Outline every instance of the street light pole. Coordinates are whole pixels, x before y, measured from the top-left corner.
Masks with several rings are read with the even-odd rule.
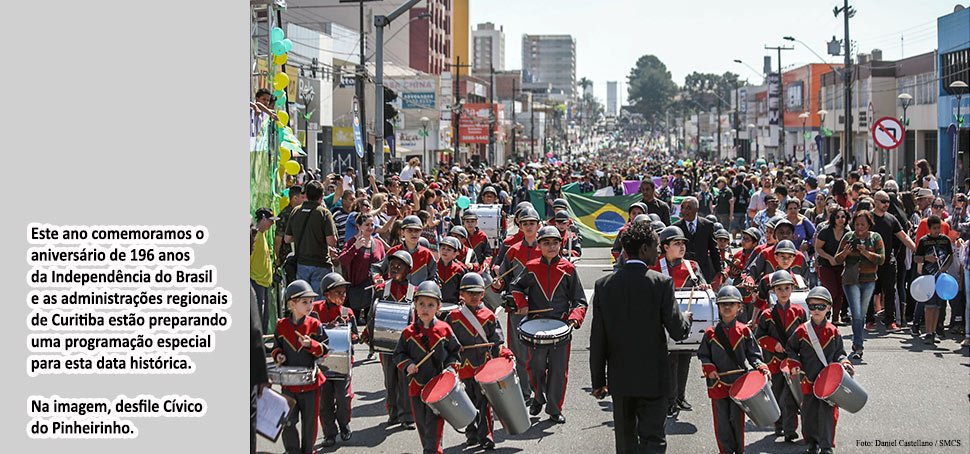
[[[822,133],[824,126],[825,119],[829,111],[822,109],[817,112],[818,116],[819,114],[820,122],[819,132],[823,138],[822,143],[824,146],[826,142],[825,137]],[[818,170],[823,171],[826,163],[828,159],[827,155],[823,158],[822,146],[820,146],[818,152]]]
[[[810,115],[808,112],[804,112],[798,116],[802,121],[802,127],[803,149],[803,159],[802,157],[803,162],[808,159],[808,154],[806,132],[806,122]]]
[[[953,194],[957,193],[959,185],[959,177],[958,170],[959,166],[958,157],[958,152],[960,145],[960,134],[963,121],[962,122],[961,100],[964,91],[968,89],[968,83],[958,80],[953,82],[949,85],[950,91],[956,95],[957,101],[956,132],[954,140],[953,152],[952,156],[953,160]]]
[[[903,93],[897,96],[903,109],[903,114],[902,123],[904,128],[908,129],[908,124],[907,109],[911,106],[913,102],[913,96],[907,93]],[[904,161],[907,159],[906,148],[906,144],[904,139],[901,145],[901,150]],[[908,169],[909,162],[904,163],[904,169]],[[908,181],[908,174],[907,179]],[[915,142],[915,136],[914,139]]]

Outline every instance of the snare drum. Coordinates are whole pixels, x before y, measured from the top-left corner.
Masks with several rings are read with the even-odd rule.
[[[530,319],[526,318],[520,322],[517,329],[518,337],[522,342],[529,346],[536,347],[551,347],[570,340],[572,328],[567,323],[557,319],[545,318]]]
[[[423,387],[421,394],[421,400],[431,408],[434,413],[440,416],[457,430],[464,430],[476,418],[478,411],[465,391],[464,386],[453,372],[444,372],[434,378]]]
[[[374,350],[379,352],[390,353],[394,351],[403,331],[413,320],[412,304],[392,301],[385,301],[375,300],[372,312],[372,341]]]
[[[453,311],[458,309],[459,305],[447,303],[443,303],[440,308],[437,314],[437,317],[439,320],[446,321],[447,316]]]
[[[815,396],[829,404],[852,413],[860,411],[868,401],[868,393],[859,383],[854,380],[841,364],[833,363],[826,366],[818,376],[815,382],[813,389]]]
[[[327,378],[334,379],[346,379],[351,376],[352,364],[352,350],[351,331],[349,325],[338,325],[334,328],[325,330],[328,337],[328,354],[317,361],[317,365]]]
[[[718,310],[716,304],[716,295],[710,290],[693,289],[693,297],[690,289],[675,290],[675,298],[681,312],[688,311],[688,302],[693,298],[690,309],[693,319],[687,339],[675,342],[668,336],[667,351],[697,351],[707,328],[717,325],[719,319]]]
[[[497,250],[499,243],[503,238],[501,230],[502,226],[502,206],[498,204],[491,205],[483,204],[471,204],[468,209],[469,212],[474,212],[478,217],[478,228],[486,235],[493,250]]]
[[[316,381],[316,368],[301,367],[295,366],[272,366],[267,369],[268,376],[271,383],[286,386],[301,386],[314,384]]]
[[[780,418],[781,412],[771,388],[771,382],[765,374],[759,371],[753,371],[747,373],[734,382],[729,393],[731,399],[738,404],[751,420],[760,427],[770,427]]]

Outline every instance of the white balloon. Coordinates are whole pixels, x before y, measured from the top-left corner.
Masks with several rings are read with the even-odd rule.
[[[935,286],[936,284],[934,276],[929,275],[919,277],[913,281],[910,288],[912,297],[919,302],[925,302],[931,299],[935,292]]]

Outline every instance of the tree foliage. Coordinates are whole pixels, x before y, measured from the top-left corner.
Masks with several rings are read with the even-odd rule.
[[[738,83],[738,75],[730,72],[726,72],[721,75],[710,73],[703,73],[693,72],[685,77],[684,90],[686,98],[696,103],[694,107],[698,104],[705,110],[713,109],[717,105],[720,98],[722,109],[730,102],[732,92]]]
[[[677,87],[665,65],[655,55],[644,55],[639,58],[627,77],[628,89],[628,98],[633,110],[646,116],[663,112],[677,91]]]

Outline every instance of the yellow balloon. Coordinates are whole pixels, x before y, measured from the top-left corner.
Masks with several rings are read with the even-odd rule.
[[[295,161],[287,161],[284,166],[285,166],[285,172],[290,175],[296,175],[300,172],[301,168],[300,164]]]
[[[288,126],[289,118],[287,111],[279,110],[277,112],[278,121],[281,126],[281,127],[285,127],[287,124]]]
[[[288,206],[289,202],[289,197],[285,196],[280,196],[279,200],[280,210],[284,209]]]
[[[291,157],[291,153],[288,149],[280,147],[280,151],[279,158],[280,162],[285,163],[289,161]]]
[[[289,83],[289,79],[286,73],[279,73],[275,75],[273,85],[275,90],[282,90],[287,87]]]
[[[287,59],[287,54],[283,54],[274,56],[273,63],[277,65],[282,65],[286,63]]]

